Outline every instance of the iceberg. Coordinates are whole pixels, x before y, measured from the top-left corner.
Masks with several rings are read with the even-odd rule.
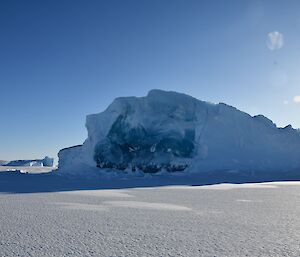
[[[6,165],[8,162],[9,161],[1,160],[0,161],[0,167],[2,165]]]
[[[116,99],[101,113],[88,115],[86,119],[86,126],[88,133],[88,137],[83,144],[63,149],[59,153],[59,172],[70,174],[82,174],[91,169],[101,172],[103,170],[109,171],[154,173],[162,171],[171,172],[185,172],[198,173],[222,171],[261,172],[279,172],[294,171],[300,168],[300,137],[299,130],[293,129],[290,125],[280,129],[269,119],[262,115],[252,116],[233,107],[223,103],[216,104],[205,102],[181,93],[158,90],[151,90],[146,97],[121,97]]]
[[[49,167],[53,167],[54,165],[54,159],[47,156],[43,159],[25,160],[16,160],[10,161],[5,163],[5,166],[26,166]]]

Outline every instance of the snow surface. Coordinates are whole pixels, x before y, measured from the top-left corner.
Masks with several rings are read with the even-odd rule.
[[[300,207],[299,203],[300,187],[300,182],[283,182],[281,183],[241,184],[226,184],[207,186],[175,186],[108,189],[45,192],[41,193],[32,187],[32,193],[7,193],[3,191],[3,183],[0,189],[0,229],[0,256],[12,257],[19,256],[32,256],[36,257],[51,256],[108,256],[112,257],[123,256],[182,256],[186,257],[203,256],[299,256],[300,248],[299,244],[300,236]],[[21,175],[25,178],[30,175]]]
[[[101,171],[96,166],[104,170],[139,171],[152,173],[164,170],[171,172],[176,171],[182,171],[192,173],[199,173],[217,171],[252,172],[257,175],[267,172],[285,173],[289,171],[299,171],[300,165],[300,132],[290,126],[279,128],[270,120],[262,115],[253,117],[226,104],[213,104],[201,101],[187,95],[159,90],[151,90],[146,97],[127,97],[117,98],[103,113],[87,115],[86,124],[88,132],[88,139],[81,145],[59,151],[59,169],[62,174],[79,174],[88,175],[87,171]]]

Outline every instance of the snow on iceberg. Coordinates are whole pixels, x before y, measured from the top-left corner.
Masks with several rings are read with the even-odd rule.
[[[146,97],[123,97],[115,99],[103,113],[87,115],[86,126],[88,133],[88,137],[82,145],[64,149],[59,152],[59,172],[76,174],[82,173],[90,168],[126,171],[141,171],[145,173],[153,173],[163,170],[171,172],[187,171],[196,173],[223,170],[221,171],[231,170],[264,172],[280,172],[296,170],[300,168],[300,132],[290,126],[279,128],[270,120],[262,115],[252,117],[248,114],[222,103],[216,104],[205,102],[184,94],[159,90],[151,90]]]

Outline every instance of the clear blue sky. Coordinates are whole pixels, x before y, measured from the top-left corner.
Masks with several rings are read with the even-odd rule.
[[[86,137],[86,131],[84,126],[86,114],[101,112],[115,97],[132,95],[139,96],[145,95],[151,88],[180,91],[211,102],[225,102],[251,114],[265,114],[281,127],[291,123],[294,127],[300,127],[300,105],[298,96],[300,92],[300,1],[296,0],[245,1],[215,0],[200,1],[154,0],[87,1],[67,0],[20,1],[10,0],[1,0],[0,5],[0,136],[0,159],[33,158],[49,155],[55,156],[60,148],[82,143]]]

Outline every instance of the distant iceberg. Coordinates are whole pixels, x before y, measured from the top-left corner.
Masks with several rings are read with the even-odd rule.
[[[300,168],[300,137],[299,130],[294,129],[290,126],[279,128],[270,120],[262,115],[252,116],[224,103],[216,104],[205,102],[184,94],[159,90],[151,90],[146,97],[127,97],[117,98],[103,113],[87,115],[86,126],[88,133],[88,137],[83,145],[62,149],[59,153],[59,169],[60,173],[81,174],[91,168],[101,170],[116,170],[120,172],[132,172],[155,173],[160,171],[201,173],[215,171],[234,171],[263,173],[264,172],[279,172],[294,171]]]
[[[42,166],[49,167],[53,167],[54,163],[54,159],[47,156],[43,159],[27,160],[15,160],[4,163],[3,165],[8,166],[33,166],[44,167]]]
[[[0,167],[2,165],[6,165],[8,162],[9,161],[1,160],[0,161]]]

